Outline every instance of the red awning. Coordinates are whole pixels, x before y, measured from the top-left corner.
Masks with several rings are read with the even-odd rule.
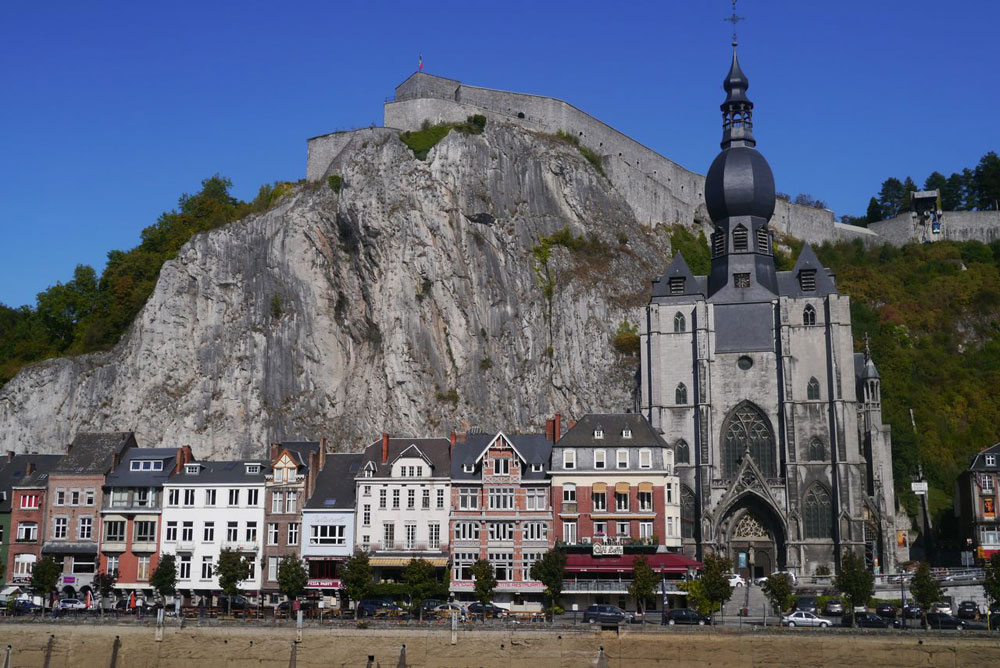
[[[670,553],[658,553],[643,555],[632,555],[595,557],[589,554],[577,554],[569,553],[567,557],[565,572],[570,573],[631,573],[634,559],[640,556],[645,556],[650,567],[657,573],[684,573],[690,570],[699,570],[703,564],[680,554]]]

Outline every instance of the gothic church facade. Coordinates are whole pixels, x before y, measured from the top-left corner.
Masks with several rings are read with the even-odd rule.
[[[715,230],[711,237],[711,268],[708,276],[695,276],[678,253],[663,276],[656,280],[641,328],[641,409],[674,449],[676,466],[682,485],[682,522],[685,552],[700,559],[708,551],[720,552],[759,577],[783,568],[809,576],[822,566],[836,571],[844,548],[864,555],[873,571],[891,572],[896,568],[895,515],[889,427],[881,422],[880,379],[868,352],[854,353],[848,297],[837,292],[833,274],[822,266],[807,244],[792,271],[776,271],[770,222],[775,203],[774,179],[768,163],[756,149],[751,125],[753,105],[746,96],[748,82],[738,62],[734,45],[732,65],[724,83],[722,150],[709,169],[705,186],[706,202]]]

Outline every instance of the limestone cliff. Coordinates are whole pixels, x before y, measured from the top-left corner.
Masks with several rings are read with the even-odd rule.
[[[261,454],[269,441],[327,436],[345,450],[386,430],[402,434],[441,434],[473,426],[510,429],[538,428],[553,411],[568,414],[629,408],[637,362],[616,352],[610,342],[623,319],[636,322],[653,278],[670,255],[666,230],[638,226],[628,204],[575,147],[514,126],[491,122],[483,135],[449,134],[420,162],[394,134],[360,144],[342,164],[343,190],[303,186],[271,211],[195,237],[162,270],[155,292],[118,346],[110,352],[49,361],[26,368],[0,391],[0,433],[5,449],[56,451],[78,430],[134,429],[141,445],[191,444],[200,458]],[[575,238],[590,236],[600,241],[552,246],[548,261],[538,252],[539,239],[568,227]]]

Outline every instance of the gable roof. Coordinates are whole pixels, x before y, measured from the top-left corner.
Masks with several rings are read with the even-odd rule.
[[[305,504],[305,509],[316,510],[354,510],[356,498],[356,489],[355,478],[361,469],[362,453],[338,453],[326,455],[325,466],[317,475],[313,493]]]
[[[653,280],[651,297],[674,297],[696,295],[705,296],[707,284],[704,277],[697,277],[693,275],[681,252],[677,252],[674,256],[663,275]],[[672,295],[670,291],[670,278],[685,278],[683,292]]]
[[[310,454],[318,454],[320,445],[320,442],[283,442],[278,445],[278,452],[277,456],[271,463],[273,466],[281,456],[283,451],[287,451],[297,465],[299,473],[305,473],[309,467],[309,458]]]
[[[457,440],[452,456],[451,477],[458,480],[475,480],[481,478],[480,462],[488,447],[501,435],[508,440],[526,465],[522,469],[521,480],[544,480],[553,444],[542,434],[520,434],[508,435],[499,432],[495,434],[474,433]],[[540,463],[542,471],[531,471],[531,465]],[[465,471],[466,464],[474,467],[472,472]]]
[[[996,464],[987,467],[984,455],[993,455],[997,457],[995,461],[1000,462],[1000,442],[989,447],[982,450],[972,457],[969,468],[970,471],[996,471],[1000,470],[1000,466]]]
[[[398,459],[404,451],[408,450],[411,446],[415,446],[425,459],[430,467],[432,477],[448,477],[450,473],[450,465],[451,459],[450,452],[451,444],[449,439],[432,437],[426,438],[413,438],[389,437],[388,442],[387,462],[382,464],[382,438],[378,439],[366,447],[362,455],[362,468],[371,465],[378,476],[387,476],[391,467],[391,463]]]
[[[111,469],[116,455],[119,456],[129,448],[137,447],[134,432],[81,432],[76,435],[67,454],[62,457],[51,474],[72,474],[83,475],[108,473]]]
[[[663,439],[652,427],[642,414],[635,413],[625,413],[621,414],[586,414],[553,447],[630,447],[634,448],[647,447],[669,447]],[[594,438],[594,432],[599,429],[603,432],[603,439]],[[631,432],[631,438],[623,438],[622,433],[628,428]]]
[[[39,475],[45,475],[47,480],[47,475],[63,455],[20,454],[2,460],[3,464],[0,468],[0,491],[5,491],[6,495],[0,495],[0,513],[11,512],[12,487],[22,485],[30,485],[40,480]],[[26,478],[27,466],[30,462],[33,465],[35,472]]]
[[[204,460],[190,463],[198,465],[199,473],[187,473],[184,467],[167,481],[171,485],[184,484],[188,485],[211,484],[264,484],[266,475],[270,470],[268,461],[262,460],[247,460],[219,461]],[[247,464],[257,464],[260,468],[257,474],[248,474],[246,468]]]

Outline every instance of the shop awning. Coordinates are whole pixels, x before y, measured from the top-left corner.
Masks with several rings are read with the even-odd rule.
[[[374,556],[369,559],[370,566],[375,567],[405,567],[414,559],[411,557],[382,557]],[[435,567],[447,567],[447,558],[427,558],[425,560]]]
[[[605,493],[607,488],[607,484],[602,482],[597,482],[592,484],[592,493]]]
[[[619,482],[615,484],[615,493],[625,494],[629,493],[630,489],[630,485],[626,482]]]
[[[9,598],[12,594],[22,592],[21,587],[16,585],[11,585],[13,586],[8,586],[0,590],[0,598],[5,599]]]
[[[97,547],[96,543],[45,543],[42,548],[42,554],[59,554],[82,555],[96,555],[97,551]]]
[[[653,492],[653,484],[649,482],[640,482],[638,485],[638,492]]]
[[[631,574],[634,559],[640,556],[645,556],[649,567],[659,573],[684,573],[690,570],[699,570],[703,565],[699,562],[680,554],[672,553],[658,553],[642,555],[636,554],[630,554],[619,556],[606,556],[596,557],[589,554],[577,554],[569,553],[567,557],[565,569],[566,573],[614,573]]]

